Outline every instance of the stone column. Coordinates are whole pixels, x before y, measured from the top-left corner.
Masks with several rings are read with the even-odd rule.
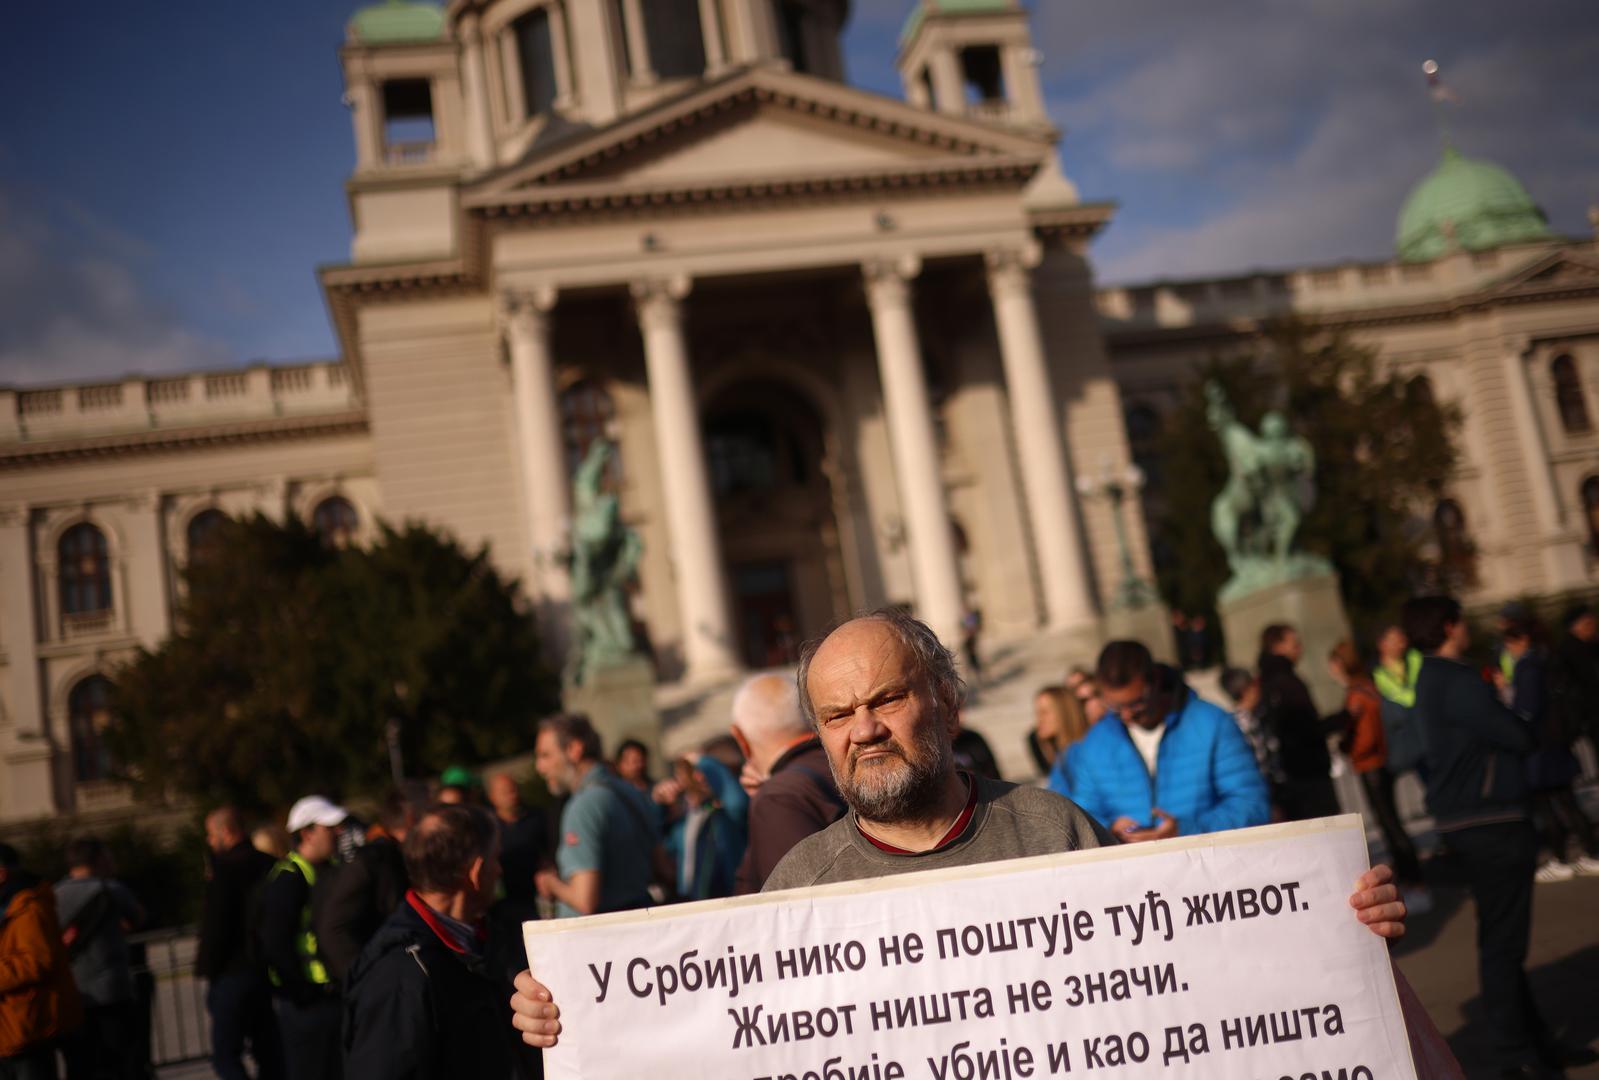
[[[533,590],[545,599],[565,599],[567,582],[555,559],[565,546],[570,510],[562,426],[554,381],[550,315],[557,298],[556,289],[547,287],[523,292],[507,292],[503,299],[503,314],[512,372],[512,392],[529,540],[534,568]]]
[[[920,270],[920,259],[912,257],[895,262],[875,261],[863,267],[877,350],[884,402],[896,476],[906,522],[918,614],[949,646],[957,643],[964,608],[956,549],[943,487],[939,455],[911,299],[910,281]]]
[[[1520,443],[1527,460],[1532,500],[1540,524],[1548,533],[1558,530],[1564,523],[1558,489],[1549,466],[1549,447],[1532,393],[1525,350],[1512,347],[1506,351],[1503,361],[1512,414]]]
[[[1529,344],[1523,339],[1506,350],[1504,362],[1512,414],[1525,461],[1534,510],[1542,532],[1541,555],[1549,587],[1555,589],[1581,585],[1588,577],[1580,530],[1571,528],[1556,475],[1552,466],[1550,440],[1539,408],[1529,364]]]
[[[573,58],[569,50],[571,39],[567,29],[564,6],[558,3],[549,5],[546,9],[548,13],[551,42],[551,50],[556,88],[556,96],[551,107],[558,110],[570,108],[574,97]]]
[[[38,614],[35,610],[37,591],[35,587],[36,577],[29,534],[30,516],[25,506],[0,506],[0,636],[7,654],[9,698],[5,715],[0,722],[8,722],[14,734],[42,736],[42,703],[38,657]],[[46,587],[55,587],[55,580],[50,580]]]
[[[722,15],[720,5],[716,0],[699,0],[699,9],[706,60],[707,73],[714,75],[726,67],[727,63],[723,41]]]
[[[622,6],[631,82],[637,85],[648,85],[655,82],[655,74],[652,68],[649,53],[646,23],[643,14],[642,0],[623,0]]]
[[[632,286],[643,341],[672,559],[677,584],[685,674],[688,681],[710,681],[740,668],[734,645],[729,602],[684,329],[681,303],[692,285],[687,277],[637,282]]]
[[[1096,617],[1088,573],[1088,560],[1072,503],[1073,484],[1060,437],[1060,427],[1032,290],[1032,267],[1038,263],[1037,252],[998,251],[986,255],[987,273],[1007,385],[1007,396],[1026,495],[1048,626],[1054,629],[1092,625]]]
[[[170,612],[168,604],[162,532],[162,506],[159,494],[153,491],[128,497],[123,506],[119,565],[126,624],[145,647],[155,650],[170,632]]]
[[[375,84],[367,79],[360,79],[349,86],[348,91],[356,148],[356,170],[370,169],[383,164],[385,151],[381,134],[383,120],[380,115],[381,105]]]
[[[490,168],[495,162],[494,142],[490,114],[490,101],[484,52],[485,45],[478,17],[474,14],[465,14],[459,26],[462,39],[462,84],[467,116],[466,133],[467,154],[474,164],[481,168]]]

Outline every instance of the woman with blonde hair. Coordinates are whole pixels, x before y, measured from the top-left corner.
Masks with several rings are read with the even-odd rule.
[[[1041,775],[1047,775],[1061,753],[1084,736],[1091,725],[1082,700],[1065,686],[1051,685],[1040,689],[1034,699],[1035,722],[1027,737],[1029,749]]]

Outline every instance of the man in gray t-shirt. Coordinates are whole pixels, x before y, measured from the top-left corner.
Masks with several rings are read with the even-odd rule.
[[[67,845],[68,875],[55,886],[59,922],[85,1009],[85,1025],[64,1046],[71,1076],[129,1076],[138,1042],[136,992],[124,927],[138,926],[144,920],[144,910],[126,886],[113,878],[114,868],[105,844],[94,838],[81,838]]]
[[[926,625],[899,612],[886,611],[849,621],[803,653],[797,678],[802,706],[819,733],[840,793],[851,810],[844,818],[795,846],[770,875],[762,892],[1103,846],[1114,842],[1104,828],[1073,803],[1053,793],[979,778],[956,769],[953,752],[963,688],[953,657]],[[529,1046],[551,1047],[560,1035],[559,1009],[546,988],[525,971],[517,977],[513,1022]],[[1380,866],[1363,877],[1350,900],[1360,920],[1382,937],[1402,935],[1404,911],[1388,869]]]

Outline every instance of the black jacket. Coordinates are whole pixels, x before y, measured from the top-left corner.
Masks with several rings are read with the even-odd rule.
[[[210,855],[210,874],[205,889],[195,969],[199,977],[212,982],[224,975],[244,972],[261,966],[259,946],[252,939],[253,908],[260,885],[274,863],[272,857],[243,841],[230,849]]]
[[[343,980],[355,963],[365,945],[402,902],[409,884],[400,845],[387,836],[375,838],[356,850],[352,859],[328,880],[325,895],[316,906],[314,918],[319,950],[334,980]]]
[[[304,1007],[337,991],[336,983],[315,984],[307,975],[304,958],[298,953],[297,940],[304,927],[304,913],[313,903],[313,890],[298,870],[291,867],[280,872],[269,872],[259,891],[257,930],[264,958],[274,979],[274,994]],[[329,870],[326,864],[318,868],[318,892],[324,889]]]
[[[1549,666],[1552,717],[1567,744],[1584,733],[1599,739],[1599,643],[1587,643],[1569,634],[1554,651]]]
[[[1436,656],[1425,657],[1417,679],[1416,708],[1426,746],[1427,805],[1439,831],[1524,819],[1527,815],[1527,787],[1523,760],[1534,744],[1534,730],[1501,702],[1492,687],[1467,663]]]
[[[1295,672],[1293,665],[1286,657],[1263,652],[1258,663],[1261,688],[1263,725],[1277,737],[1279,766],[1289,780],[1323,779],[1328,778],[1331,762],[1321,717],[1306,685]]]
[[[521,1076],[509,1005],[511,987],[489,963],[450,949],[407,902],[403,902],[368,944],[350,972],[345,993],[343,1040],[346,1075],[371,1080],[501,1080]]]
[[[817,737],[812,737],[789,748],[772,764],[768,779],[757,789],[751,801],[748,819],[748,845],[735,877],[735,895],[758,893],[776,866],[793,846],[841,818],[847,809],[835,786],[826,752]]]

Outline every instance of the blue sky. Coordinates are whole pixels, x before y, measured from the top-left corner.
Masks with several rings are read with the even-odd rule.
[[[313,267],[347,257],[349,233],[342,185],[354,158],[335,50],[352,5],[331,0],[280,0],[270,5],[168,0],[160,4],[38,4],[11,12],[0,55],[0,383],[27,383],[333,355],[335,349]],[[1418,66],[1435,55],[1464,103],[1452,113],[1456,141],[1465,153],[1495,158],[1519,174],[1562,233],[1587,233],[1586,210],[1599,197],[1599,7],[1587,0],[1326,0],[1035,0],[1035,24],[1052,115],[1065,130],[1063,162],[1086,197],[1116,199],[1122,209],[1093,252],[1102,279],[1120,281],[1386,256],[1403,194],[1435,161],[1439,143]],[[897,95],[893,43],[910,0],[856,0],[845,48],[854,83]]]

